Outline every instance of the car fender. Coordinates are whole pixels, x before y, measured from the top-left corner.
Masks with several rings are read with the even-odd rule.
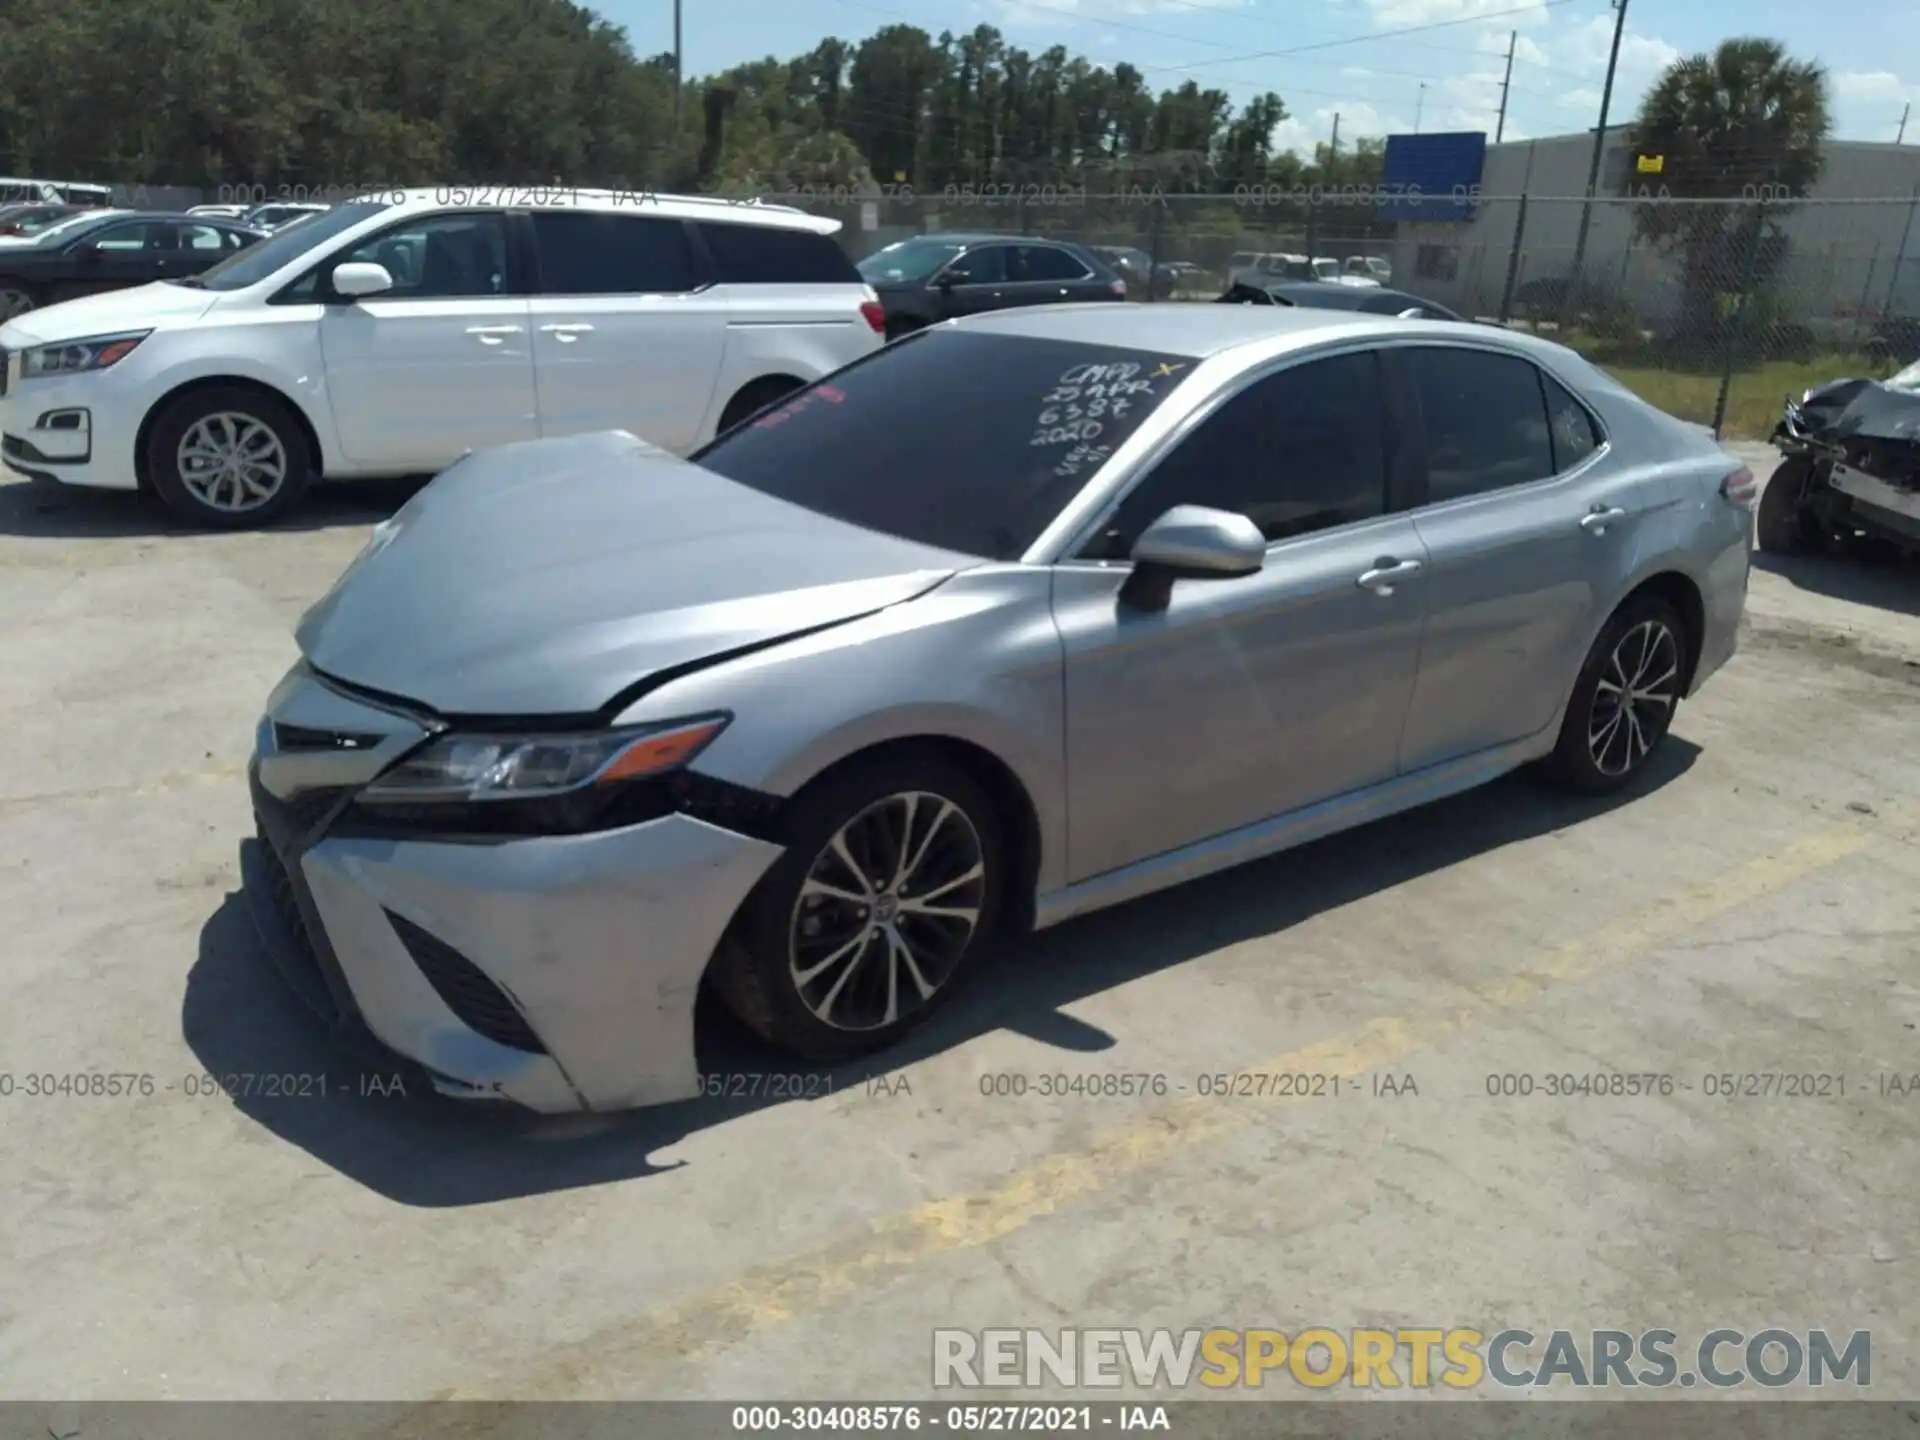
[[[325,371],[316,328],[296,325],[236,325],[168,331],[163,360],[143,380],[142,391],[149,396],[141,424],[151,420],[166,398],[186,386],[218,380],[237,380],[257,384],[278,393],[303,415],[319,444],[322,473],[342,463],[343,455],[325,385]]]
[[[871,748],[914,739],[954,740],[991,754],[1025,790],[1040,832],[1040,890],[1063,884],[1066,830],[1064,763],[1064,667],[1060,637],[1051,613],[1051,574],[1042,567],[994,565],[967,571],[914,600],[684,676],[641,696],[615,720],[622,725],[724,710],[736,718],[693,765],[699,773],[783,798],[793,795],[833,767]]]

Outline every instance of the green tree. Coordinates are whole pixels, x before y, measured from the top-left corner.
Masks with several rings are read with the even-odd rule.
[[[1681,273],[1680,335],[1700,341],[1711,336],[1725,310],[1720,297],[1740,290],[1748,276],[1763,285],[1786,254],[1779,216],[1820,176],[1830,119],[1827,78],[1816,63],[1793,60],[1780,42],[1761,38],[1724,40],[1714,53],[1689,56],[1671,65],[1642,100],[1637,123],[1637,153],[1661,158],[1657,177],[1636,172],[1629,177],[1629,193],[1648,197],[1636,209],[1637,232],[1678,259]],[[1754,205],[1688,205],[1687,200],[1735,200],[1754,199]]]

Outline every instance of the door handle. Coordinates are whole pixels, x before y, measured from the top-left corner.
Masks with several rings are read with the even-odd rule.
[[[1579,521],[1582,528],[1592,534],[1599,535],[1605,533],[1607,526],[1617,520],[1624,518],[1627,512],[1623,508],[1597,506]]]
[[[557,324],[542,326],[541,333],[551,335],[556,339],[564,343],[570,343],[581,335],[591,333],[594,329],[594,325],[583,323]]]
[[[474,326],[468,328],[466,332],[480,340],[484,345],[497,346],[507,337],[521,333],[521,326]]]
[[[1397,583],[1410,578],[1422,568],[1419,561],[1401,561],[1391,557],[1382,557],[1375,562],[1374,567],[1362,573],[1357,579],[1358,585],[1384,597],[1392,595]]]

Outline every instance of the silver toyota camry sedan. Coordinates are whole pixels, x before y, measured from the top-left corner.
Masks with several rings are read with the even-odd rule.
[[[1664,739],[1675,710],[1732,654],[1747,583],[1753,477],[1701,430],[1657,412],[1565,348],[1492,328],[1301,309],[1111,305],[1006,312],[928,329],[792,395],[683,461],[620,432],[510,446],[465,457],[404,505],[299,625],[300,662],[269,698],[250,775],[260,835],[244,856],[248,894],[266,946],[302,993],[342,1028],[415,1062],[447,1094],[508,1099],[540,1111],[613,1110],[697,1095],[693,1006],[703,984],[767,1040],[813,1062],[884,1047],[940,1005],[982,946],[1475,786],[1531,761],[1587,792],[1629,785]]]

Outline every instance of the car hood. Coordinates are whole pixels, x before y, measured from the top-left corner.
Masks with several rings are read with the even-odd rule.
[[[652,679],[853,619],[922,594],[976,560],[840,522],[751,490],[620,431],[511,445],[470,455],[446,470],[381,526],[335,585],[301,620],[296,636],[306,661],[323,674],[451,716],[590,715]]]
[[[46,344],[149,328],[169,319],[190,320],[205,314],[218,297],[211,292],[160,282],[71,300],[27,312],[8,323],[0,332],[0,346],[18,348],[25,344]]]

